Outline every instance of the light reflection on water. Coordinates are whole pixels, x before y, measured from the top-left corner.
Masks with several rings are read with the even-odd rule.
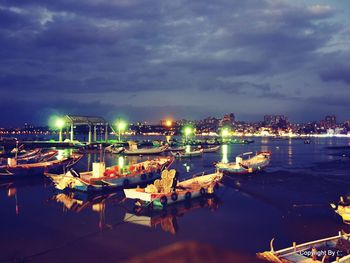
[[[224,145],[222,145],[221,150],[222,155],[221,162],[226,163],[228,163],[229,162],[228,157],[228,145],[226,144]]]

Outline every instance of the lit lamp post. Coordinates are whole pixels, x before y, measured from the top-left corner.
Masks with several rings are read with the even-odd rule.
[[[121,132],[125,130],[127,126],[127,123],[125,121],[121,120],[120,120],[115,124],[117,124],[118,134],[118,140],[120,143],[121,139]]]
[[[65,123],[63,119],[60,118],[56,120],[56,126],[59,130],[59,142],[62,142],[62,129],[65,125]]]
[[[227,128],[223,128],[221,132],[222,140],[224,142],[225,142],[225,138],[227,138],[230,134],[230,130]]]
[[[192,127],[188,126],[184,128],[184,131],[186,143],[188,141],[188,137],[193,133],[193,131]]]

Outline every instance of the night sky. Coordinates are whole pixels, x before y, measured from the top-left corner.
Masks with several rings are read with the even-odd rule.
[[[0,103],[1,117],[0,126],[19,125],[26,121],[36,124],[46,124],[49,114],[75,114],[103,116],[110,120],[122,115],[133,121],[145,120],[155,121],[165,117],[197,119],[209,116],[221,116],[225,113],[234,112],[239,120],[262,120],[264,114],[287,114],[292,121],[318,120],[329,114],[336,114],[339,120],[350,119],[350,18],[350,2],[346,1],[220,0],[183,1],[165,0],[62,0],[35,1],[31,0],[0,0],[0,78],[1,96]]]

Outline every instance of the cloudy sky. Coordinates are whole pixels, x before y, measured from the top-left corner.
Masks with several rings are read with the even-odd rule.
[[[64,0],[59,1],[9,0],[0,0],[0,112],[0,126],[19,125],[25,121],[45,124],[50,113],[65,114],[99,115],[111,120],[120,115],[126,116],[130,121],[146,120],[153,121],[166,117],[195,119],[210,116],[220,116],[227,112],[234,112],[239,120],[261,120],[264,114],[287,114],[292,121],[318,120],[327,114],[336,114],[340,120],[350,119],[350,1],[228,0],[177,1],[171,0]]]

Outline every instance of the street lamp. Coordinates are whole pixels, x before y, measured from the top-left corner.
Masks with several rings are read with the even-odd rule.
[[[225,142],[225,138],[229,136],[230,135],[230,131],[229,128],[223,128],[221,132],[222,140],[224,142]]]
[[[125,130],[127,128],[127,124],[126,122],[122,120],[118,120],[116,124],[117,125],[118,133],[118,140],[120,143],[121,139],[121,132]]]
[[[56,126],[59,130],[59,142],[62,142],[62,129],[65,125],[65,123],[63,119],[59,118],[56,120],[55,126],[56,124]]]
[[[188,137],[193,133],[193,128],[189,126],[186,126],[183,131],[184,133],[186,142],[188,141]]]

